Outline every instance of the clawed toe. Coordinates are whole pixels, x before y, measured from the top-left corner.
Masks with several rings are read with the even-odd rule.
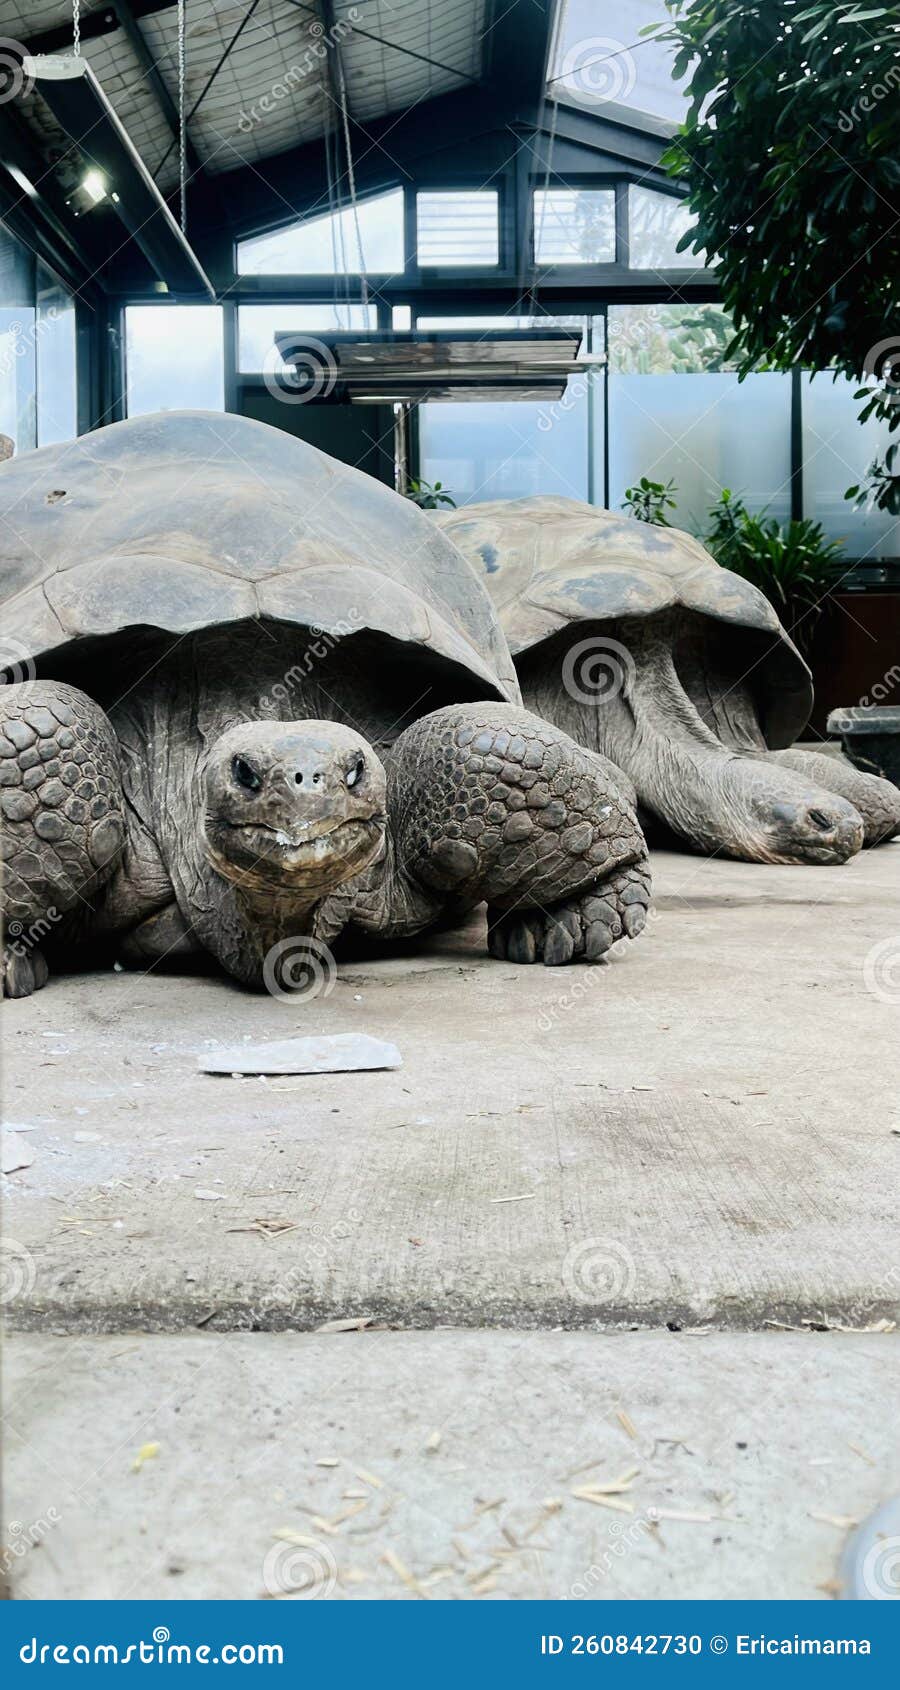
[[[26,947],[13,942],[4,947],[2,962],[2,996],[10,998],[24,998],[44,986],[48,978],[48,967],[42,952],[37,946]]]
[[[621,871],[601,886],[546,911],[530,909],[509,911],[489,910],[489,949],[492,956],[517,963],[543,962],[545,966],[560,966],[576,960],[599,963],[620,937],[636,938],[644,928],[649,911],[651,893],[649,868],[643,863]]]

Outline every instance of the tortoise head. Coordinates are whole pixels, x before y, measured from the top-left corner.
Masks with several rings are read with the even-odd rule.
[[[212,744],[207,765],[203,827],[206,855],[218,874],[249,891],[283,892],[316,902],[374,861],[383,849],[386,829],[386,779],[383,765],[371,745],[357,732],[331,720],[282,721],[249,722],[229,729]]]

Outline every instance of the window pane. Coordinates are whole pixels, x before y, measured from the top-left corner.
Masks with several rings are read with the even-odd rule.
[[[683,91],[684,79],[677,83],[671,78],[675,54],[671,46],[640,34],[649,25],[670,22],[665,0],[565,0],[550,68],[550,96],[596,110],[612,102],[675,124],[682,120],[689,104]]]
[[[492,266],[499,262],[498,194],[496,190],[477,190],[464,192],[421,192],[417,194],[417,257],[419,266],[430,267],[471,265]]]
[[[76,330],[74,301],[71,296],[42,265],[38,265],[37,280],[36,374],[37,380],[37,444],[41,446],[76,438],[77,426]]]
[[[684,202],[669,195],[634,185],[628,189],[629,226],[629,266],[636,269],[703,268],[702,258],[688,251],[677,253],[677,243],[690,227],[693,220]]]
[[[425,403],[419,409],[422,474],[430,482],[440,479],[459,505],[543,493],[555,493],[582,500],[588,498],[587,446],[587,378],[581,376],[569,384],[572,390],[579,384],[581,392],[555,403],[507,402],[455,402]]]
[[[730,332],[725,314],[709,315],[717,308],[611,307],[609,313],[609,358],[610,507],[618,510],[626,488],[644,475],[655,481],[676,481],[676,510],[669,515],[675,524],[703,535],[708,523],[708,510],[726,486],[743,499],[752,513],[763,511],[784,521],[790,516],[790,445],[791,375],[757,373],[738,383],[735,373],[721,368],[721,344]]]
[[[614,262],[616,254],[615,227],[615,196],[613,190],[552,189],[534,191],[534,254],[537,265],[566,264],[590,264]]]
[[[237,268],[239,274],[311,274],[334,275],[358,273],[395,274],[404,269],[404,190],[398,189],[358,203],[356,218],[351,207],[307,219],[271,233],[237,243]]]
[[[222,314],[219,306],[152,306],[129,306],[126,311],[126,354],[127,412],[130,416],[153,411],[186,408],[224,410]]]
[[[842,497],[847,487],[861,483],[872,460],[883,456],[886,448],[897,435],[889,435],[885,424],[871,418],[861,425],[857,419],[863,403],[853,397],[858,382],[842,376],[835,381],[829,372],[802,376],[802,411],[804,515],[821,522],[829,538],[842,540],[851,558],[872,558],[900,555],[900,521],[876,510],[859,509]]]
[[[247,305],[238,307],[238,367],[241,372],[253,373],[285,367],[274,351],[275,334],[284,331],[297,331],[300,335],[332,330],[366,330],[376,328],[376,308],[357,304],[341,305],[328,303],[303,305]]]
[[[0,226],[0,431],[11,443],[17,454],[35,447],[36,439],[35,275],[35,263],[32,255]]]
[[[419,409],[421,474],[429,481],[441,480],[460,505],[544,493],[555,493],[585,501],[589,497],[591,444],[598,448],[598,432],[602,430],[602,370],[572,377],[561,400],[538,402],[436,402],[423,404]],[[546,327],[575,326],[583,329],[584,343],[592,352],[602,351],[602,323],[579,317],[433,319],[426,327],[529,326],[534,321]],[[599,449],[602,464],[602,438]]]

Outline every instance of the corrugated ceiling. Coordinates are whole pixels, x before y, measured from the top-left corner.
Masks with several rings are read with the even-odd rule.
[[[187,9],[186,98],[188,112],[202,94],[202,103],[190,122],[190,139],[208,172],[226,172],[318,137],[339,118],[335,95],[342,70],[350,114],[362,123],[404,109],[480,79],[487,0],[336,0],[332,32],[326,32],[315,7],[302,0],[260,0],[206,94],[205,86],[250,8],[251,0],[190,0]],[[149,169],[167,193],[177,182],[178,165],[169,121],[126,33],[116,29],[92,39],[84,35],[82,50]],[[71,6],[55,0],[6,0],[3,31],[23,42],[71,20]],[[174,5],[140,20],[139,28],[173,100],[177,99],[176,9]],[[63,135],[54,136],[37,99],[24,99],[21,109],[43,151],[49,139],[65,146]],[[90,14],[107,8],[82,4],[82,24]]]

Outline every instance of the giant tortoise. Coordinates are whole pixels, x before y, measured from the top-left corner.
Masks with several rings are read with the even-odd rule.
[[[522,708],[514,669],[489,597],[453,546],[418,509],[379,483],[278,430],[233,416],[178,412],[136,418],[0,467],[0,566],[6,610],[5,686],[0,687],[0,805],[5,863],[5,991],[24,996],[47,979],[45,951],[82,964],[113,954],[138,967],[203,949],[246,985],[288,985],[304,977],[297,964],[351,924],[378,934],[406,935],[486,899],[491,907],[491,950],[518,960],[597,959],[619,936],[639,933],[650,896],[644,843],[633,812],[608,765]]]
[[[809,718],[813,691],[809,670],[760,590],[717,564],[696,538],[675,529],[644,523],[562,497],[536,497],[482,504],[441,513],[438,520],[490,588],[517,666],[525,703],[585,745],[602,752],[631,777],[642,807],[697,849],[767,862],[841,863],[863,844],[888,838],[900,828],[900,791],[890,783],[858,772],[843,758],[789,748]]]

